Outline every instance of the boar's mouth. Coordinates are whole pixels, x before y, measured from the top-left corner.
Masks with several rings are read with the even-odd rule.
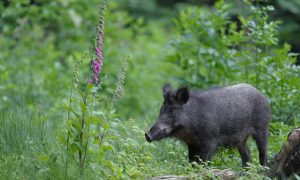
[[[162,139],[166,138],[173,135],[174,134],[180,129],[181,129],[181,126],[175,127],[173,128],[169,128],[171,127],[160,129],[162,128],[158,128],[154,126],[155,127],[152,127],[148,133],[145,133],[145,137],[147,142],[158,141]]]
[[[152,142],[152,137],[147,133],[145,133],[145,137],[147,142]]]
[[[147,141],[147,142],[158,141],[164,138],[168,137],[168,134],[165,133],[165,131],[161,131],[161,132],[150,133],[152,132],[145,133],[145,137]]]

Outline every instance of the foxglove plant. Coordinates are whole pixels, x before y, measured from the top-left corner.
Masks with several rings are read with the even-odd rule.
[[[67,152],[65,166],[65,178],[67,178],[68,164],[68,156],[71,151],[74,158],[78,158],[79,165],[82,175],[84,168],[87,154],[90,135],[90,128],[91,124],[86,121],[90,118],[88,114],[94,115],[88,112],[88,108],[94,103],[88,102],[89,98],[89,95],[94,94],[91,90],[94,84],[99,85],[99,76],[101,72],[102,68],[103,55],[102,54],[102,47],[104,32],[104,14],[106,7],[107,1],[103,0],[100,5],[100,9],[99,11],[100,15],[99,24],[97,30],[97,40],[95,44],[95,50],[96,58],[92,58],[89,72],[88,79],[85,86],[83,92],[81,87],[77,86],[80,84],[79,75],[79,65],[83,62],[82,60],[76,64],[73,74],[73,81],[74,85],[71,89],[69,103],[67,107],[68,112],[67,121],[67,133],[66,148]],[[76,104],[72,103],[74,94],[74,88],[77,88],[80,95],[79,105],[81,110],[77,113],[75,109]],[[73,114],[75,118],[73,120],[70,115]]]
[[[68,159],[72,157],[79,165],[81,175],[85,167],[86,161],[95,161],[99,164],[105,164],[104,155],[100,156],[98,154],[103,154],[107,149],[107,142],[104,146],[104,140],[110,127],[111,120],[116,119],[114,104],[117,101],[124,95],[123,85],[125,80],[125,74],[128,68],[128,57],[123,61],[116,85],[112,100],[110,103],[103,102],[109,105],[104,109],[102,111],[96,110],[96,105],[99,109],[99,96],[100,76],[103,64],[103,53],[102,49],[104,34],[104,13],[106,9],[107,0],[103,0],[100,5],[100,15],[99,24],[97,28],[97,37],[95,41],[93,54],[90,63],[88,76],[84,81],[80,81],[79,67],[84,61],[82,60],[77,63],[73,72],[73,85],[71,89],[69,102],[66,108],[68,112],[67,119],[67,131],[65,145],[66,143],[65,172],[65,177],[67,180],[68,174]],[[86,156],[92,156],[89,158]]]

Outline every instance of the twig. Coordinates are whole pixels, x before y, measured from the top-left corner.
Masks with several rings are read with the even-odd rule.
[[[293,110],[288,116],[284,122],[285,123],[289,120],[294,113],[298,110],[299,107],[300,109],[300,104],[293,109]]]

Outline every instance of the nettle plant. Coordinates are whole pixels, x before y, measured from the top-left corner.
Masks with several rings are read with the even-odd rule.
[[[278,37],[277,38],[279,21],[271,21],[267,13],[275,9],[271,6],[261,7],[255,6],[249,1],[241,2],[248,13],[241,14],[237,16],[237,21],[231,21],[232,16],[230,13],[235,7],[222,1],[218,1],[215,5],[213,9],[195,7],[191,7],[186,10],[181,12],[179,18],[175,21],[178,38],[171,43],[174,48],[175,52],[168,57],[168,60],[180,68],[184,74],[184,78],[176,78],[183,84],[188,84],[194,87],[203,88],[213,86],[220,86],[243,82],[252,84],[269,96],[273,115],[273,120],[278,121],[288,121],[292,122],[300,119],[300,110],[299,106],[300,98],[300,68],[295,65],[296,58],[297,54],[290,52],[291,47],[287,43],[280,47]]]
[[[114,168],[110,162],[105,160],[105,153],[113,148],[109,141],[105,141],[105,139],[111,126],[111,122],[117,120],[117,116],[114,106],[115,102],[121,99],[124,93],[123,86],[125,79],[125,74],[128,68],[128,57],[126,57],[122,63],[121,69],[119,73],[114,93],[112,94],[112,98],[105,98],[101,96],[101,84],[103,83],[100,78],[103,62],[102,46],[104,35],[104,18],[107,2],[106,0],[103,0],[100,5],[99,12],[100,16],[99,23],[97,30],[97,37],[94,44],[92,54],[91,56],[87,55],[75,65],[73,73],[73,83],[70,92],[69,102],[65,107],[67,110],[66,131],[65,136],[61,138],[66,147],[65,168],[65,177],[67,177],[69,162],[76,162],[80,169],[81,175],[88,163],[91,167],[100,166],[108,166],[114,172]],[[88,58],[90,60],[88,74],[81,75],[80,68]],[[103,99],[110,99],[110,101],[103,102]]]

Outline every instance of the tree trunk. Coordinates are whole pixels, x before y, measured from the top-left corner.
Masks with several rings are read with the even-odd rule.
[[[295,174],[300,175],[300,127],[293,129],[289,134],[286,142],[279,153],[278,153],[270,163],[270,169],[269,176],[272,177],[276,177],[279,179],[285,179],[290,178]]]

